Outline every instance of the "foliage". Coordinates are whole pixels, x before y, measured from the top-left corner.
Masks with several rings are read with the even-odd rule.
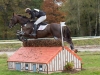
[[[72,71],[74,66],[74,65],[73,61],[69,62],[67,61],[65,66],[65,70]]]
[[[100,19],[99,21],[100,13],[100,4],[99,6],[100,0],[67,0],[64,5],[63,4],[62,10],[68,13],[66,17],[66,21],[67,25],[69,25],[72,31],[72,35],[77,36],[82,36],[86,35],[84,36],[90,35],[88,36],[95,35],[100,35]]]
[[[29,17],[29,15],[27,15],[24,11],[25,8],[28,7],[34,9],[32,8],[36,8],[41,9],[45,11],[47,15],[47,19],[48,23],[58,22],[56,23],[58,23],[62,21],[66,21],[66,24],[70,27],[72,34],[72,36],[99,36],[100,34],[100,0],[0,0],[0,39],[13,39],[17,38],[16,35],[16,31],[21,29],[19,25],[13,28],[14,29],[9,29],[8,27],[9,21],[11,17],[13,12],[17,13],[18,14],[24,15]],[[62,3],[62,5],[57,5],[57,3]]]
[[[26,7],[33,8],[31,9],[36,8],[40,8],[41,4],[42,4],[43,0],[0,0],[0,12],[1,10],[0,15],[0,39],[10,39],[17,38],[16,35],[16,31],[19,30],[20,30],[20,26],[16,26],[15,28],[11,29],[8,28],[9,21],[12,16],[12,13],[15,12],[15,13],[24,15],[28,16],[30,15],[25,14],[24,10]]]
[[[60,6],[57,5],[54,1],[55,0],[46,0],[43,2],[42,9],[46,12],[47,18],[48,23],[58,23],[64,21],[65,21],[65,13],[60,11]]]

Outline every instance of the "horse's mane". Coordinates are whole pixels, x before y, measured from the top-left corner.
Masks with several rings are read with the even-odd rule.
[[[17,15],[22,17],[28,19],[28,17],[20,15]]]

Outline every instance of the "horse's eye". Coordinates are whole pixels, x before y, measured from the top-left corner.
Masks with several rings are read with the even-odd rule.
[[[10,20],[14,22],[14,19],[12,19]]]

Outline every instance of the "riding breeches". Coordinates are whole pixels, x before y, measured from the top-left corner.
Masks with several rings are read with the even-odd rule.
[[[44,16],[40,16],[42,17],[38,18],[34,24],[36,24],[37,25],[45,20],[46,20],[46,15]]]

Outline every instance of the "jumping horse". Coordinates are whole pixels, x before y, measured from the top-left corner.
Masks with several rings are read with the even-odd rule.
[[[29,35],[31,34],[33,30],[33,26],[32,26],[34,22],[34,21],[31,22],[29,18],[25,16],[15,14],[14,12],[13,15],[11,19],[10,18],[9,27],[11,28],[17,24],[18,23],[21,25],[22,29],[22,31],[17,31],[17,33],[18,39],[22,41],[23,39],[21,38],[25,37],[30,38],[36,38],[34,39],[39,38],[44,38],[51,35],[53,37],[55,37],[61,39],[61,25],[56,23],[54,23],[48,24],[44,30],[37,30],[37,34],[36,37]],[[74,49],[74,46],[71,38],[71,34],[70,30],[67,25],[65,26],[63,26],[62,29],[63,36],[63,40],[69,43],[70,45],[71,50],[76,51],[78,50]]]

